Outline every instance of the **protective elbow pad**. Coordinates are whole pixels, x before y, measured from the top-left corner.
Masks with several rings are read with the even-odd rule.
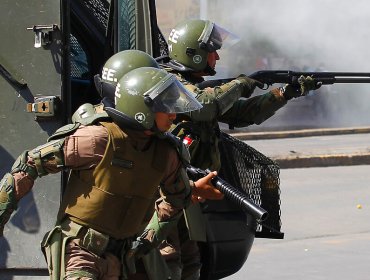
[[[6,173],[0,182],[0,209],[0,213],[2,213],[1,211],[5,211],[7,209],[17,210],[17,203],[15,193],[15,182],[13,177],[10,173]]]
[[[13,211],[17,209],[17,202],[15,192],[15,186],[14,188],[15,182],[13,177],[10,173],[6,173],[0,183],[0,236],[3,236],[3,232],[5,224],[9,221],[10,218]]]
[[[32,150],[27,154],[34,160],[38,176],[41,177],[49,173],[44,169],[43,164],[47,162],[56,166],[57,167],[64,167],[64,162],[63,147],[65,139],[59,139],[51,141]]]
[[[10,173],[12,174],[23,171],[23,172],[27,173],[34,181],[37,178],[38,174],[36,168],[27,164],[29,151],[26,150],[17,158],[12,167]]]
[[[215,87],[216,98],[218,106],[219,114],[222,115],[228,111],[233,105],[242,95],[242,91],[243,91],[242,87],[241,82],[237,80],[234,80],[230,82],[219,87]]]

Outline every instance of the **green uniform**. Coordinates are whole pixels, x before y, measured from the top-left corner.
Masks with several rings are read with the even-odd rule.
[[[287,85],[256,97],[249,98],[256,86],[263,87],[259,82],[242,75],[228,83],[212,88],[201,89],[196,87],[196,83],[203,82],[201,76],[212,75],[216,73],[214,68],[219,57],[217,50],[235,44],[238,40],[237,36],[213,22],[201,19],[189,19],[178,24],[171,30],[168,40],[168,53],[169,61],[165,61],[164,67],[168,67],[167,71],[175,73],[180,81],[192,92],[203,106],[201,110],[183,114],[179,121],[185,120],[173,130],[173,134],[183,137],[189,134],[194,138],[198,138],[190,144],[191,164],[203,169],[219,170],[221,165],[218,143],[220,129],[217,122],[222,122],[228,124],[232,127],[241,127],[261,123],[273,115],[275,111],[284,106],[289,99],[306,95],[309,89],[317,89],[317,85],[312,78],[305,78],[299,81],[299,88]],[[199,279],[199,270],[200,264],[193,249],[193,257],[196,261],[192,263],[184,263],[181,259],[184,252],[179,252],[184,245],[179,244],[177,253],[180,257],[180,263],[177,267],[177,272],[173,272],[177,279],[188,280]],[[198,216],[194,210],[191,215],[188,208],[187,223],[191,237],[201,241],[204,237],[205,222],[193,223],[194,217]],[[187,272],[189,266],[193,272]],[[183,244],[189,241],[185,240]]]
[[[181,138],[191,134],[193,141],[189,148],[191,159],[191,165],[201,168],[219,171],[221,166],[220,154],[218,146],[220,129],[219,122],[226,123],[233,127],[243,127],[254,124],[259,124],[274,115],[277,110],[288,103],[278,90],[273,90],[262,95],[248,98],[252,93],[250,88],[237,80],[212,88],[200,89],[195,85],[204,79],[194,78],[189,74],[176,71],[169,68],[164,68],[171,73],[174,73],[177,77],[195,96],[198,101],[203,105],[203,109],[178,116],[179,122],[177,126],[173,128],[172,132]],[[161,252],[172,271],[173,279],[194,280],[199,279],[200,275],[201,262],[199,249],[196,241],[206,242],[206,222],[198,204],[191,204],[184,212],[185,223],[181,219],[177,229],[173,230],[166,242],[161,245]]]
[[[179,80],[190,90],[194,93],[197,99],[203,106],[202,110],[192,112],[181,117],[185,123],[180,123],[180,127],[184,127],[184,129],[179,131],[178,136],[192,134],[199,139],[191,144],[189,149],[191,156],[191,164],[200,168],[214,170],[220,170],[220,164],[218,146],[217,148],[219,128],[219,122],[226,123],[233,127],[245,127],[254,124],[260,124],[264,121],[273,116],[276,111],[288,103],[283,96],[281,96],[278,90],[273,90],[264,94],[246,99],[241,97],[250,96],[251,92],[240,84],[237,84],[233,81],[218,87],[212,88],[208,88],[201,90],[195,86],[199,83],[199,79],[192,79],[191,76],[176,73]],[[229,103],[223,106],[230,108],[223,112],[223,108],[220,108],[219,97],[232,95],[232,98],[228,99]]]

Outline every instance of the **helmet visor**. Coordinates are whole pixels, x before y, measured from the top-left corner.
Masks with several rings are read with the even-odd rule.
[[[150,107],[153,112],[176,113],[183,113],[201,109],[202,105],[198,102],[191,92],[188,91],[177,79],[174,75],[168,74],[164,79],[157,84],[145,94],[146,98],[150,97],[149,98],[150,102],[148,102]]]
[[[240,38],[234,34],[219,26],[209,21],[207,21],[204,29],[199,39],[198,38],[200,48],[204,49],[209,52],[213,52],[221,48],[221,47],[226,48],[231,46],[239,42]]]

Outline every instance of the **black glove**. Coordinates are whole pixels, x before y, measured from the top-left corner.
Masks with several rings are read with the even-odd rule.
[[[247,97],[251,96],[254,91],[256,87],[263,88],[264,84],[247,76],[243,74],[241,74],[235,79],[237,80],[242,84],[244,88],[243,92],[242,97]]]
[[[125,256],[125,263],[127,268],[131,275],[136,273],[136,269],[135,262],[142,257],[148,253],[153,249],[153,244],[148,240],[144,238],[140,237],[139,237],[134,241],[133,240],[132,245],[131,247],[127,252]]]
[[[0,210],[0,237],[3,236],[4,227],[5,225],[9,220],[13,211],[12,209],[7,209],[5,210]]]
[[[321,87],[322,83],[323,82],[318,82],[313,78],[310,76],[306,76],[306,77],[302,75],[298,79],[298,83],[297,85],[293,85],[289,84],[285,85],[281,90],[286,100],[290,100],[290,99],[307,95],[311,90],[315,90]]]

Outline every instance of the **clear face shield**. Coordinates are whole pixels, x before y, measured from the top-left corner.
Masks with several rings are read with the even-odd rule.
[[[144,96],[146,104],[150,107],[153,112],[174,113],[183,113],[201,109],[202,105],[198,102],[191,92],[188,91],[177,79],[173,74],[168,74],[166,77],[145,93]]]
[[[198,40],[200,48],[208,51],[209,52],[213,52],[221,48],[221,47],[226,48],[231,46],[239,42],[240,38],[236,35],[217,25],[209,21],[206,21],[206,24],[202,33]]]

